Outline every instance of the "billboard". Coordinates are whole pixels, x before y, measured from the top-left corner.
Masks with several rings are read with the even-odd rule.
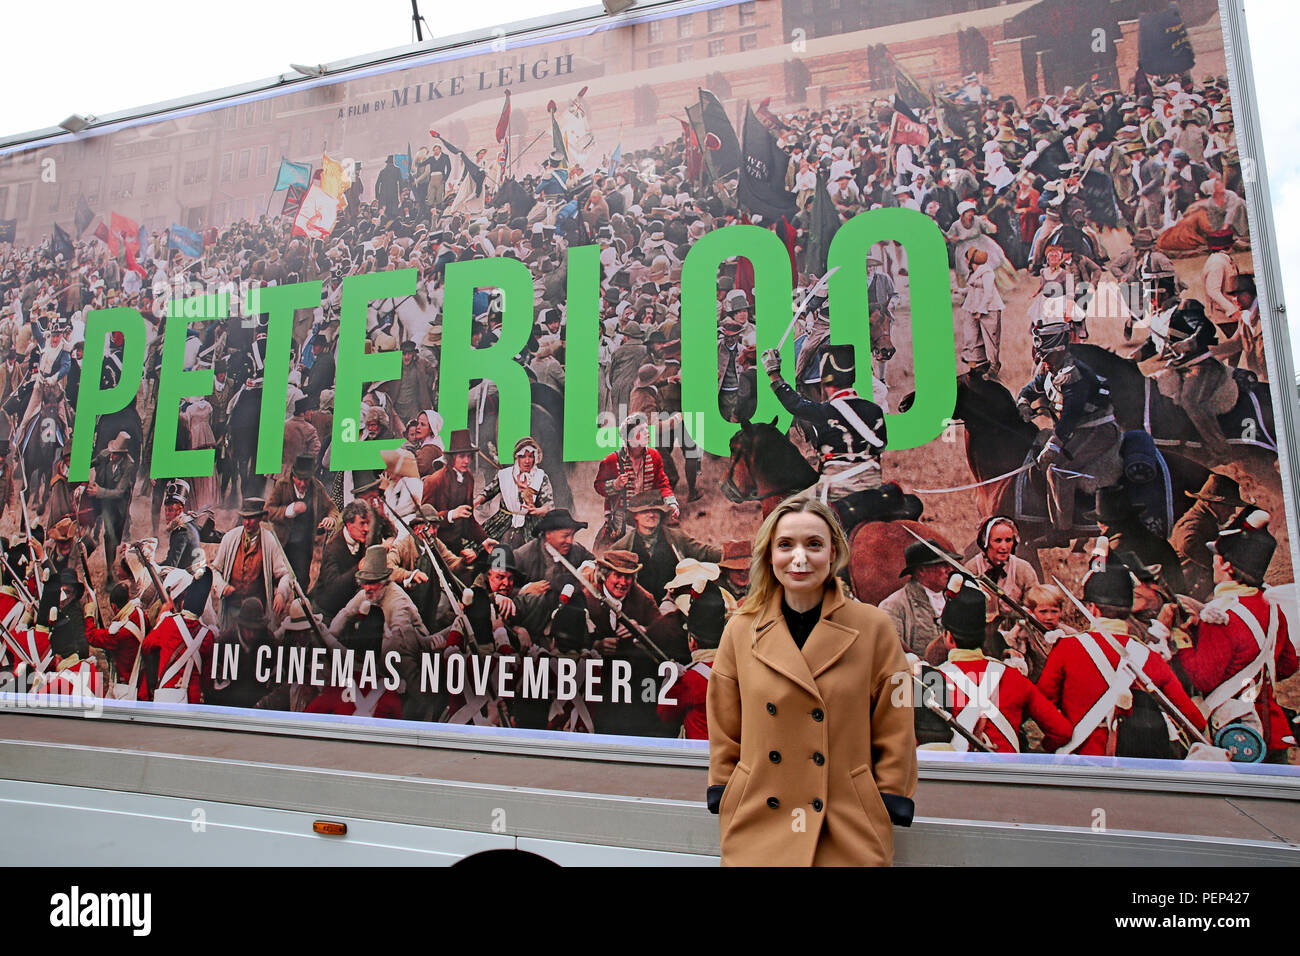
[[[90,692],[140,710],[257,709],[265,718],[302,713],[639,738],[706,737],[704,698],[719,629],[748,586],[754,530],[778,500],[802,492],[832,503],[851,537],[847,589],[888,612],[917,669],[918,744],[947,751],[1180,759],[1190,752],[1283,762],[1293,750],[1292,531],[1269,313],[1259,300],[1249,196],[1218,5],[1189,1],[847,3],[820,11],[789,1],[681,5],[375,66],[9,149],[0,158],[0,322],[6,477],[3,641],[11,703]],[[986,595],[979,645],[944,635],[954,565]],[[1134,593],[1101,595],[1102,569]],[[984,678],[1022,688],[1015,706]]]

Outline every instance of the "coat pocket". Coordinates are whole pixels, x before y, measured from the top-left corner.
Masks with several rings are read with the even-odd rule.
[[[738,763],[727,783],[719,807],[720,818],[728,818],[740,804],[750,777],[750,770],[744,764]]]
[[[892,860],[893,850],[892,830],[889,815],[875,783],[871,764],[867,764],[850,772],[850,781],[866,816],[869,828],[881,846],[886,861]]]

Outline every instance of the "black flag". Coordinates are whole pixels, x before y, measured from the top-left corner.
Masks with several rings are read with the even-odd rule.
[[[89,206],[84,194],[79,194],[74,215],[74,223],[77,238],[79,238],[85,230],[94,219],[94,214]]]
[[[703,142],[705,161],[711,175],[716,179],[722,179],[739,168],[741,157],[740,144],[733,126],[718,98],[708,90],[699,89],[701,118],[705,131],[705,138]]]
[[[780,148],[774,135],[760,121],[747,104],[743,133],[744,138],[740,168],[738,199],[741,207],[762,216],[766,222],[774,222],[782,217],[793,218],[796,212],[795,197],[784,186],[789,160],[788,155]]]
[[[1139,64],[1144,73],[1156,75],[1178,74],[1191,69],[1195,62],[1195,55],[1179,10],[1173,6],[1155,13],[1141,14],[1139,22]]]
[[[10,219],[8,220],[0,219],[0,242],[9,242],[11,243],[15,241],[17,219]]]
[[[828,173],[819,170],[808,230],[805,271],[820,276],[826,271],[828,252],[833,236],[841,223],[841,219],[828,193]]]
[[[52,245],[54,254],[57,255],[62,254],[66,260],[71,260],[75,252],[72,240],[66,232],[56,223],[53,227],[53,241]]]
[[[920,122],[918,115],[913,111],[901,97],[895,94],[893,98],[893,106],[895,110],[913,122]]]
[[[919,84],[908,71],[895,60],[894,63],[897,94],[896,98],[906,105],[909,110],[916,111],[925,109],[931,102],[929,95],[921,89]]]

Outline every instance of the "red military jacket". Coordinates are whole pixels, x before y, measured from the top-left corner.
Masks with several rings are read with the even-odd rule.
[[[1018,732],[1026,719],[1032,718],[1044,732],[1043,749],[1051,753],[1069,741],[1074,727],[1027,677],[1014,668],[988,659],[978,650],[950,649],[947,663],[937,668],[945,677],[950,689],[945,707],[965,725],[967,721],[960,719],[964,709],[973,704],[972,717],[985,703],[1005,718],[1005,727],[986,707],[981,730],[997,753],[1019,753]],[[972,700],[950,671],[958,671],[976,688],[980,687],[991,664],[1000,665],[1002,672],[995,685],[989,678],[990,691],[988,701]]]
[[[1179,651],[1174,660],[1197,690],[1206,695],[1250,665],[1260,654],[1261,646],[1248,626],[1234,611],[1251,615],[1258,623],[1262,632],[1267,636],[1272,605],[1260,590],[1231,582],[1223,582],[1215,588],[1215,599],[1211,604],[1227,611],[1227,624],[1217,624],[1202,620],[1198,626],[1195,646]],[[1294,731],[1276,699],[1272,679],[1265,679],[1254,703],[1265,731],[1266,745],[1269,749],[1279,749],[1294,745]],[[1280,681],[1294,674],[1300,665],[1288,631],[1288,623],[1282,609],[1277,607],[1278,620],[1273,657],[1273,678]],[[1262,683],[1257,673],[1254,684]]]
[[[346,688],[329,687],[311,701],[306,708],[306,712],[397,719],[403,719],[401,696],[395,691],[381,688],[353,689],[351,701],[343,699]]]
[[[52,656],[48,629],[40,627],[17,630],[13,629],[7,634],[0,632],[0,662],[5,670],[16,673],[20,664],[26,664],[26,672],[29,676],[47,669],[52,664]]]
[[[48,675],[48,679],[44,680],[34,692],[39,695],[66,695],[80,697],[104,697],[103,680],[93,661],[88,659],[82,660],[75,655],[60,662],[56,670]]]
[[[712,651],[707,660],[698,660],[691,664],[668,691],[666,697],[675,703],[660,703],[656,709],[660,720],[671,726],[683,724],[686,739],[708,739],[706,700],[712,665]]]
[[[1062,636],[1050,652],[1037,685],[1039,690],[1075,727],[1107,690],[1108,684],[1081,641],[1087,634]],[[1140,668],[1198,730],[1205,728],[1205,718],[1183,689],[1168,663],[1152,652]],[[1131,644],[1145,649],[1145,645],[1128,635],[1126,622],[1110,619],[1098,619],[1090,632],[1111,667],[1117,667],[1120,655],[1102,635],[1103,630],[1132,653]],[[1108,732],[1104,719],[1071,753],[1101,756],[1106,755]],[[1133,688],[1140,687],[1135,680]]]
[[[145,615],[138,601],[133,599],[125,605],[106,629],[93,626],[91,615],[87,615],[86,630],[88,643],[107,652],[113,665],[119,683],[128,683],[142,644],[148,631]]]
[[[158,688],[181,688],[184,675],[184,665],[164,683],[164,678],[172,668],[172,664],[189,651],[177,623],[177,612],[162,613],[156,627],[146,635],[140,651],[145,655],[140,699],[152,699]],[[191,638],[198,646],[190,672],[188,687],[188,703],[200,703],[202,699],[202,683],[210,666],[215,640],[212,630],[201,624],[196,616],[187,611],[181,613]],[[157,668],[154,672],[150,655],[156,655]]]

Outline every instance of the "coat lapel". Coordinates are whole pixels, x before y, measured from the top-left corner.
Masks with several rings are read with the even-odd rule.
[[[844,655],[858,635],[857,630],[835,622],[829,618],[846,602],[842,590],[837,587],[824,598],[821,618],[805,643],[802,654],[814,678],[818,677]]]
[[[794,642],[786,624],[781,610],[782,594],[778,587],[754,627],[756,641],[753,651],[755,658],[797,684],[819,699],[820,695],[807,661]]]

